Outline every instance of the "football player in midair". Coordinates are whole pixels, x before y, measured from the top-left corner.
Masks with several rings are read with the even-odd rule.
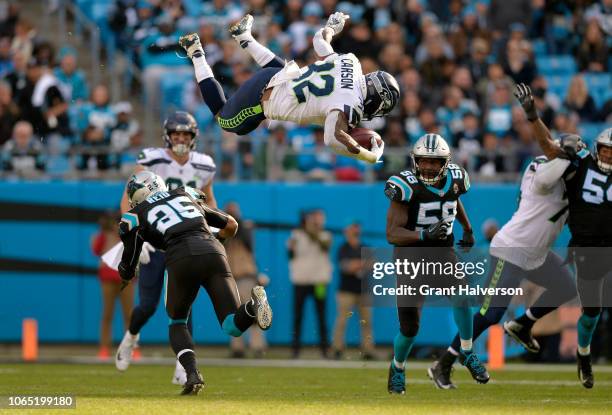
[[[592,338],[602,311],[604,281],[612,269],[612,256],[609,251],[612,246],[612,171],[612,128],[608,128],[599,134],[595,141],[592,152],[580,151],[573,156],[563,175],[567,190],[569,205],[568,225],[571,233],[569,248],[570,258],[574,259],[576,266],[578,295],[582,306],[582,314],[577,323],[578,344],[577,357],[577,371],[580,382],[586,388],[592,388],[594,384],[590,348]],[[520,83],[516,88],[514,94],[522,106],[532,127],[534,135],[547,158],[551,160],[564,156],[562,150],[555,145],[550,132],[538,115],[530,87]]]
[[[363,75],[360,62],[354,54],[336,54],[330,44],[332,37],[341,32],[348,16],[338,11],[329,17],[326,26],[317,31],[313,40],[314,50],[320,60],[306,67],[299,68],[293,61],[287,63],[254,39],[251,33],[253,16],[247,15],[229,29],[230,33],[243,49],[247,51],[261,68],[227,100],[220,85],[214,76],[208,64],[198,35],[194,33],[181,37],[179,43],[186,51],[194,66],[196,78],[204,100],[219,124],[224,130],[244,135],[252,131],[265,119],[291,121],[301,124],[324,126],[324,142],[336,153],[373,163],[379,161],[384,149],[384,144],[379,146],[373,138],[371,150],[360,146],[348,133],[350,128],[356,127],[360,121],[387,115],[395,108],[399,101],[400,90],[397,81],[388,72],[378,71]]]
[[[168,270],[166,282],[166,310],[170,319],[169,336],[172,348],[187,375],[182,394],[197,394],[205,384],[197,368],[193,340],[186,323],[200,286],[206,290],[211,300],[218,320],[224,332],[235,337],[241,336],[253,323],[257,323],[264,331],[272,324],[272,311],[268,303],[265,290],[260,286],[255,286],[251,292],[251,300],[241,304],[236,284],[228,264],[225,250],[219,239],[229,238],[235,235],[238,225],[232,217],[207,205],[205,193],[189,187],[183,187],[173,190],[168,190],[162,178],[149,171],[142,171],[132,176],[126,185],[130,210],[122,215],[119,232],[124,245],[124,249],[118,271],[125,285],[134,277],[143,243],[148,242],[156,249],[165,251],[165,264]],[[213,235],[210,226],[219,228],[218,238]]]
[[[526,279],[546,289],[533,304],[519,318],[504,322],[504,330],[530,352],[537,353],[541,347],[532,335],[531,330],[536,321],[576,296],[576,287],[571,274],[561,257],[550,250],[565,224],[568,214],[568,205],[565,184],[561,177],[570,164],[569,157],[550,160],[543,156],[536,158],[526,169],[521,181],[519,207],[510,220],[496,234],[490,244],[489,288],[517,288]],[[485,296],[481,310],[474,315],[474,340],[490,327],[501,320],[511,300],[512,296]],[[428,375],[439,389],[455,389],[451,376],[452,366],[459,354],[460,338],[457,334],[448,350],[428,370]],[[577,135],[563,135],[559,143],[560,147],[568,154],[574,155],[586,147]]]
[[[385,194],[390,200],[387,216],[386,232],[388,242],[393,245],[395,259],[407,259],[412,262],[423,261],[457,264],[457,257],[453,245],[454,241],[452,232],[455,219],[463,226],[463,237],[459,245],[468,250],[474,243],[473,232],[466,212],[459,198],[470,189],[469,178],[466,171],[458,165],[450,163],[451,157],[449,146],[441,136],[436,134],[426,134],[418,139],[412,150],[413,170],[406,170],[389,178],[385,186]],[[394,340],[394,357],[389,368],[388,387],[389,393],[405,394],[405,364],[419,329],[420,313],[425,297],[418,294],[408,301],[398,296],[397,303],[400,329]],[[457,295],[451,299],[454,318],[459,330],[461,361],[468,369],[475,380],[480,383],[487,383],[490,377],[472,349],[472,308]],[[450,287],[457,285],[460,280],[452,276],[427,276],[427,284],[442,283]],[[405,276],[397,275],[397,287],[403,285]]]
[[[146,148],[139,154],[134,174],[146,170],[152,171],[163,179],[170,191],[182,186],[188,186],[199,189],[206,194],[208,206],[217,207],[213,191],[213,180],[216,168],[214,161],[210,156],[195,151],[196,140],[199,133],[195,118],[187,112],[177,111],[166,119],[163,126],[164,147]],[[155,312],[161,296],[165,273],[164,253],[157,250],[149,243],[144,242],[140,255],[140,269],[138,281],[139,303],[133,310],[130,320],[130,325],[116,353],[115,360],[117,369],[124,371],[128,368],[139,339],[140,330]],[[172,382],[181,385],[187,380],[185,371],[177,360]],[[129,210],[128,193],[125,191],[121,203],[122,212]]]

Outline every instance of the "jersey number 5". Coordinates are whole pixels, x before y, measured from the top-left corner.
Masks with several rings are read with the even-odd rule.
[[[587,203],[600,204],[604,202],[604,191],[603,186],[605,186],[608,177],[589,169],[584,182],[582,197]],[[612,186],[609,186],[606,192],[606,197],[608,201],[612,202]]]
[[[182,221],[184,217],[186,219],[200,217],[204,215],[194,206],[190,199],[184,196],[181,196],[171,200],[165,204],[159,205],[150,210],[147,216],[147,221],[161,233],[164,234],[166,230]]]
[[[334,77],[330,74],[321,74],[321,72],[327,72],[334,68],[334,62],[327,62],[329,63],[317,64],[310,64],[306,72],[294,81],[295,83],[293,89],[298,103],[302,103],[306,102],[305,89],[307,88],[310,93],[318,97],[330,95],[334,88]],[[312,82],[314,74],[318,75],[320,79],[324,81],[322,88]]]

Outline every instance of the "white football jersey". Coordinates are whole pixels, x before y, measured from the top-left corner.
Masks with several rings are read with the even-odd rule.
[[[491,243],[490,250],[491,255],[505,260],[525,270],[531,270],[537,268],[543,264],[550,249],[560,233],[566,221],[569,212],[564,181],[559,179],[546,195],[537,191],[534,181],[539,166],[548,161],[545,157],[537,157],[527,168],[521,181],[519,206],[508,223],[504,225],[494,237]]]
[[[269,100],[264,103],[264,113],[267,119],[282,121],[290,121],[304,125],[324,125],[326,116],[333,110],[339,110],[345,113],[351,127],[355,127],[361,120],[363,113],[363,104],[366,92],[365,82],[360,62],[354,54],[332,54],[325,59],[316,62],[306,67],[300,68],[300,76],[275,85],[276,81],[273,76],[269,84],[274,86]],[[282,72],[274,76],[282,77]]]
[[[188,186],[199,189],[210,183],[214,177],[216,169],[215,163],[211,157],[202,153],[191,151],[188,162],[183,165],[179,164],[171,157],[166,148],[161,147],[159,148],[147,148],[142,150],[138,157],[137,163],[161,177],[165,180],[170,191],[181,186]]]

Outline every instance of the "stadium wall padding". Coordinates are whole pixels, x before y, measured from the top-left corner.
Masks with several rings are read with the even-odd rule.
[[[0,183],[0,342],[20,341],[22,318],[38,319],[40,341],[45,342],[97,342],[101,309],[101,294],[96,273],[98,260],[90,251],[91,236],[97,231],[96,218],[105,210],[118,208],[124,184],[119,182],[72,181],[6,182]],[[328,228],[334,232],[333,258],[343,238],[341,229],[351,218],[362,222],[365,243],[371,246],[387,246],[384,233],[387,201],[383,193],[384,184],[295,184],[244,182],[215,184],[215,193],[220,207],[232,200],[239,202],[244,218],[253,220],[257,226],[255,244],[257,262],[260,270],[270,276],[269,296],[275,312],[273,326],[266,335],[270,344],[287,344],[291,342],[292,318],[292,289],[289,281],[286,243],[290,230],[297,225],[300,210],[319,207],[326,211]],[[478,240],[484,239],[479,229],[485,220],[493,218],[502,224],[509,219],[515,209],[518,192],[517,185],[475,184],[463,200],[471,218]],[[419,344],[445,345],[455,332],[450,311],[438,308],[426,308],[418,337]],[[205,292],[201,291],[193,310],[196,343],[225,343],[228,339],[221,330]],[[398,326],[395,309],[374,309],[374,336],[377,343],[391,343]],[[143,329],[141,339],[143,343],[166,343],[168,337],[166,316],[162,300],[156,314]],[[307,345],[317,342],[313,303],[308,302],[302,337]],[[348,321],[348,344],[358,344],[360,318],[356,312]],[[327,318],[331,338],[335,313],[335,295],[329,295]],[[118,341],[123,335],[118,303],[113,328],[114,339]],[[329,292],[335,293],[338,278],[336,274]]]

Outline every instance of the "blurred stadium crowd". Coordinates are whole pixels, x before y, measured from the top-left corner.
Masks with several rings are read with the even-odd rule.
[[[566,2],[537,0],[375,0],[359,1],[242,0],[77,0],[73,1],[100,29],[103,43],[118,49],[142,68],[142,99],[155,113],[155,120],[161,124],[166,113],[179,109],[194,113],[200,125],[200,149],[214,154],[220,168],[217,178],[285,180],[299,179],[357,181],[374,178],[383,179],[409,164],[410,145],[424,132],[435,132],[445,136],[454,149],[454,160],[480,179],[498,180],[512,179],[539,150],[533,139],[531,129],[511,93],[515,82],[531,84],[542,119],[555,132],[578,132],[588,143],[612,120],[612,56],[612,0]],[[315,60],[310,38],[330,13],[339,10],[351,15],[350,23],[332,44],[337,52],[353,52],[360,58],[365,73],[381,67],[396,76],[402,89],[402,105],[392,117],[374,120],[365,126],[378,130],[386,143],[384,163],[369,173],[361,163],[325,151],[321,130],[274,122],[245,138],[222,132],[199,95],[188,59],[181,58],[177,43],[180,34],[197,30],[204,44],[207,59],[228,96],[257,69],[226,31],[228,24],[248,12],[255,17],[254,35],[281,57],[306,65]],[[111,103],[105,85],[88,85],[87,76],[76,67],[75,49],[53,46],[37,33],[35,25],[20,16],[18,1],[0,1],[0,142],[3,146],[2,169],[28,175],[37,172],[59,177],[77,168],[95,176],[98,171],[130,166],[143,143],[162,143],[157,137],[143,137],[129,102]]]

